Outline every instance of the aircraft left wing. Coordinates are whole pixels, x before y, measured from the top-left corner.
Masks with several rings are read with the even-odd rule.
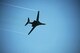
[[[38,10],[37,19],[35,20],[39,21],[39,12]]]
[[[29,33],[28,34],[28,35],[33,31],[35,27],[33,27]]]

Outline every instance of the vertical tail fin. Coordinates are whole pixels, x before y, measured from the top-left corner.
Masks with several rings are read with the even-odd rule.
[[[26,24],[25,23],[25,27],[29,22],[30,24],[30,19],[28,17],[28,20]]]

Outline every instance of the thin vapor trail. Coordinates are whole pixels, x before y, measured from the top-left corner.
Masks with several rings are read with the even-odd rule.
[[[19,6],[6,3],[0,3],[2,4],[14,7],[23,9],[33,11],[39,11],[34,9],[23,7]]]
[[[0,28],[0,30],[5,31],[16,33],[23,35],[27,35],[24,33],[15,31],[7,29],[4,29]]]

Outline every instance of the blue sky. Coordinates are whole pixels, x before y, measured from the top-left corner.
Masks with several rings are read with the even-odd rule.
[[[78,10],[79,12],[79,6],[78,1],[74,0],[75,1],[69,0],[63,0],[65,1],[61,0],[2,0],[4,1],[0,1],[0,8],[1,12],[0,19],[0,35],[1,33],[0,38],[1,36],[0,40],[1,44],[0,45],[0,52],[3,53],[79,53],[79,46],[80,48],[79,41],[79,19],[78,14],[79,16]],[[40,21],[46,23],[46,25],[42,26],[40,26],[36,27],[32,33],[28,36],[28,33],[31,29],[32,28],[31,25],[24,26],[26,22],[28,17],[30,18],[30,21],[32,21],[36,19],[37,14],[37,10],[41,11],[40,12]],[[24,9],[25,8],[27,9]]]

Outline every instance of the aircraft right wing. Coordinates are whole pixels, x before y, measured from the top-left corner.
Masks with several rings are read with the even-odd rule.
[[[37,19],[35,20],[39,21],[39,12],[38,10]]]
[[[28,35],[33,31],[36,26],[34,27],[33,27],[29,33],[28,34]]]

